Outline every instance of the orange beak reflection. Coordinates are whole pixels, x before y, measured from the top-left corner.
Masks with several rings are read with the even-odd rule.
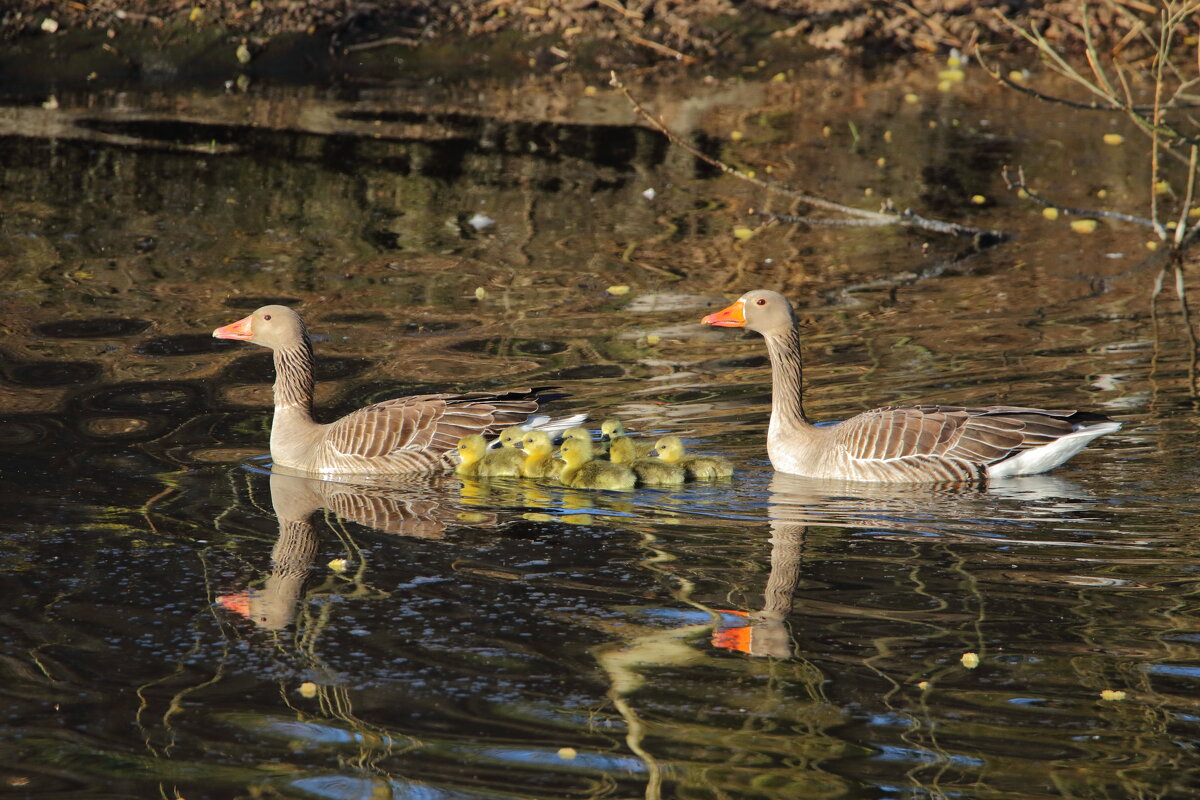
[[[705,324],[724,327],[741,327],[745,325],[744,306],[743,301],[739,300],[724,309],[715,313],[706,316],[702,318],[701,322]]]
[[[251,325],[252,321],[252,317],[248,316],[231,324],[215,329],[212,334],[215,338],[239,340],[247,341],[251,339],[253,335]]]

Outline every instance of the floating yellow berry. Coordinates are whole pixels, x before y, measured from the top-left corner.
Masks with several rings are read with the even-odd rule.
[[[1114,146],[1121,145],[1125,140],[1123,135],[1115,133],[1108,133],[1103,135],[1103,142],[1107,145]]]
[[[658,344],[661,340],[661,336],[654,334],[648,334],[646,338],[647,344],[652,346]]]
[[[1046,207],[1042,209],[1042,216],[1048,220],[1054,220],[1058,219],[1059,215],[1058,209],[1053,207]]]
[[[904,101],[909,104],[917,104],[920,100],[918,95],[910,92],[905,94]]]
[[[754,231],[746,227],[737,227],[733,229],[733,236],[739,240],[747,240],[754,235]]]
[[[298,689],[298,693],[305,698],[314,698],[317,694],[318,688],[316,684],[312,682],[303,682]]]
[[[1014,83],[1021,83],[1025,81],[1025,76],[1023,72],[1019,70],[1013,70],[1008,73],[1008,79]]]
[[[1105,689],[1101,691],[1100,696],[1102,700],[1109,701],[1120,701],[1125,699],[1127,695],[1126,691]]]
[[[607,287],[606,291],[609,295],[616,296],[622,296],[629,293],[631,288],[629,285],[615,285]]]
[[[1070,221],[1070,228],[1076,233],[1087,234],[1093,233],[1097,229],[1098,225],[1097,220],[1091,219],[1079,219]]]
[[[981,205],[987,202],[987,198],[983,195],[979,194],[974,194],[970,200],[972,204]]]
[[[730,133],[730,139],[735,142],[743,139],[744,135],[742,131],[738,130],[735,130]]]
[[[560,759],[569,760],[573,759],[577,756],[577,752],[574,748],[568,747],[562,747],[557,752],[557,754]]]
[[[962,83],[965,79],[965,71],[955,68],[939,71],[938,76],[940,81],[955,83]]]
[[[329,561],[327,565],[330,570],[337,573],[341,573],[346,571],[348,563],[348,560],[344,558],[336,558]]]
[[[968,669],[974,669],[979,665],[980,661],[978,654],[973,652],[968,652],[963,654],[960,660],[963,666]]]
[[[475,298],[478,300],[482,300],[486,298],[487,292],[485,288],[481,286],[482,287],[477,287],[474,291]]]

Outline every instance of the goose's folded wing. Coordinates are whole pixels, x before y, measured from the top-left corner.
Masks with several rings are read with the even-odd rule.
[[[347,457],[378,458],[401,452],[417,452],[436,455],[451,450],[463,436],[478,433],[486,434],[522,421],[537,408],[538,400],[527,392],[515,392],[501,395],[484,392],[462,395],[417,395],[381,402],[346,415],[329,426],[326,432],[326,444],[337,453]]]
[[[990,464],[1004,459],[1021,450],[1049,443],[1076,430],[1075,418],[1079,413],[1072,410],[1048,410],[1003,406],[972,408],[953,406],[922,405],[905,407],[886,407],[863,413],[838,425],[839,442],[851,457],[864,460],[885,460],[934,457],[979,464]]]

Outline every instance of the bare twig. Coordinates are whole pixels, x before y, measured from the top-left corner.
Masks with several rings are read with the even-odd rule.
[[[1160,237],[1165,238],[1165,232],[1154,220],[1118,212],[1089,209],[1074,208],[1062,205],[1046,199],[1031,190],[1025,182],[1023,168],[1018,168],[1015,181],[1006,165],[1001,172],[1006,184],[1007,188],[1013,191],[1022,191],[1032,200],[1042,206],[1053,208],[1064,214],[1089,217],[1109,218],[1133,223],[1151,228],[1159,232]]]
[[[888,211],[870,211],[849,206],[814,195],[765,181],[737,169],[718,159],[703,152],[674,133],[662,118],[652,115],[632,94],[613,70],[610,84],[621,91],[636,113],[674,144],[698,159],[723,172],[771,193],[788,197],[814,207],[843,214],[854,219],[820,224],[831,224],[873,226],[896,225],[917,228],[934,232],[973,237],[982,243],[995,244],[1011,238],[1010,234],[997,230],[981,229],[923,217],[908,209],[902,212]]]

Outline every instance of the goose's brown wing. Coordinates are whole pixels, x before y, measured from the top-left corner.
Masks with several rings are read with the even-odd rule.
[[[923,405],[900,407],[885,407],[862,413],[836,426],[837,443],[850,458],[868,461],[889,461],[902,459],[945,460],[976,465],[986,465],[1005,459],[1021,450],[1049,443],[1076,430],[1078,423],[1104,419],[1099,416],[1071,410],[1050,410],[1004,406],[971,408],[954,406]]]
[[[463,436],[471,434],[489,434],[522,421],[538,408],[540,389],[500,393],[478,392],[458,395],[442,394],[417,395],[381,402],[355,411],[330,424],[325,433],[326,445],[339,456],[354,459],[375,459],[408,453],[437,457],[453,449]]]

